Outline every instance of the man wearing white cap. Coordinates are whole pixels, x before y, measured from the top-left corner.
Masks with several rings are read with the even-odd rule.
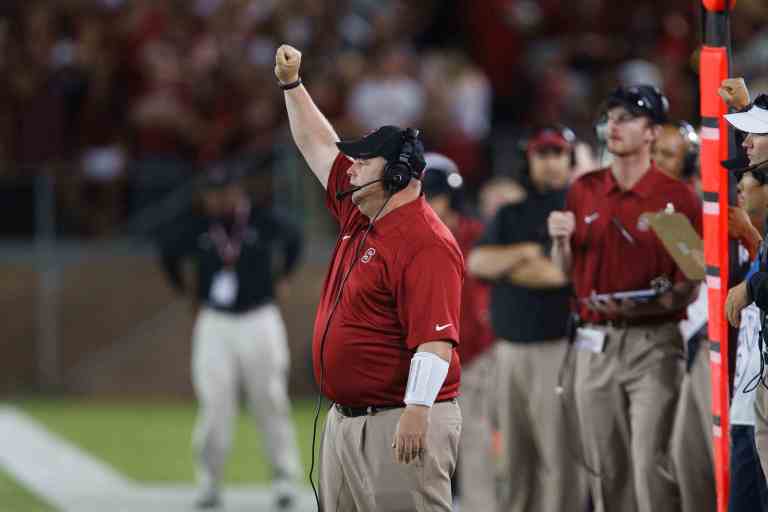
[[[747,134],[742,144],[750,165],[740,172],[763,176],[768,170],[768,95],[760,94],[748,108],[741,112],[725,115],[726,120],[737,129]],[[761,351],[765,351],[764,337],[766,332],[765,317],[768,307],[768,261],[766,257],[766,246],[763,242],[758,257],[760,269],[744,281],[730,290],[726,302],[726,316],[733,327],[740,326],[742,311],[753,302],[760,309],[761,329],[759,344]],[[768,393],[766,393],[765,377],[761,368],[760,383],[757,389],[755,408],[755,441],[764,474],[768,471]]]

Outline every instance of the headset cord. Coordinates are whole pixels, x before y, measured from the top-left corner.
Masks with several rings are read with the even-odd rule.
[[[766,332],[765,325],[768,315],[761,312],[761,329],[758,338],[758,349],[760,356],[760,366],[759,373],[751,378],[749,382],[744,386],[743,393],[750,393],[756,390],[759,385],[761,384],[768,389],[768,385],[765,379],[766,359],[768,359],[768,353],[765,352],[766,348],[765,338],[768,333]]]
[[[324,381],[324,346],[331,322],[341,298],[343,288],[353,269],[354,268],[366,239],[373,228],[375,222],[381,214],[391,199],[391,194],[371,220],[363,235],[358,243],[350,266],[340,283],[324,328],[320,343],[320,375],[319,392],[315,408],[313,422],[313,430],[311,448],[311,462],[308,476],[315,498],[318,507],[318,511],[322,511],[318,490],[319,484],[316,486],[314,480],[315,458],[317,438],[317,426],[323,401]]]

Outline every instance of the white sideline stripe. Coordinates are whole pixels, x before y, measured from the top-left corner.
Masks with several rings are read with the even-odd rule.
[[[72,495],[83,494],[120,492],[128,489],[131,483],[107,465],[89,456],[74,445],[47,431],[35,421],[14,407],[0,406],[0,464],[24,485],[54,505],[65,508],[70,504]]]
[[[66,512],[188,512],[196,496],[196,488],[191,485],[140,485],[122,475],[110,466],[87,454],[75,445],[50,432],[32,418],[13,406],[0,405],[0,466],[21,484],[56,508]],[[267,512],[271,510],[273,494],[269,486],[227,486],[223,491],[226,512]],[[316,511],[312,494],[306,489],[300,489],[295,511]]]

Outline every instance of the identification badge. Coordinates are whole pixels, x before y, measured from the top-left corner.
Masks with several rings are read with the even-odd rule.
[[[236,273],[230,270],[223,270],[214,275],[210,291],[210,298],[213,303],[222,306],[231,306],[236,300],[238,289],[238,283]]]
[[[606,336],[604,332],[595,329],[585,328],[578,328],[576,334],[575,345],[576,349],[589,351],[595,353],[601,353],[604,348]]]

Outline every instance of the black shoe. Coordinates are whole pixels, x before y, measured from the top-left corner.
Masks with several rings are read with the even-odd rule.
[[[221,505],[221,501],[218,493],[213,492],[209,492],[200,496],[195,502],[195,509],[205,510],[218,509]]]
[[[294,497],[288,494],[284,494],[279,496],[278,496],[275,502],[276,510],[279,511],[287,511],[292,510],[294,503]]]

